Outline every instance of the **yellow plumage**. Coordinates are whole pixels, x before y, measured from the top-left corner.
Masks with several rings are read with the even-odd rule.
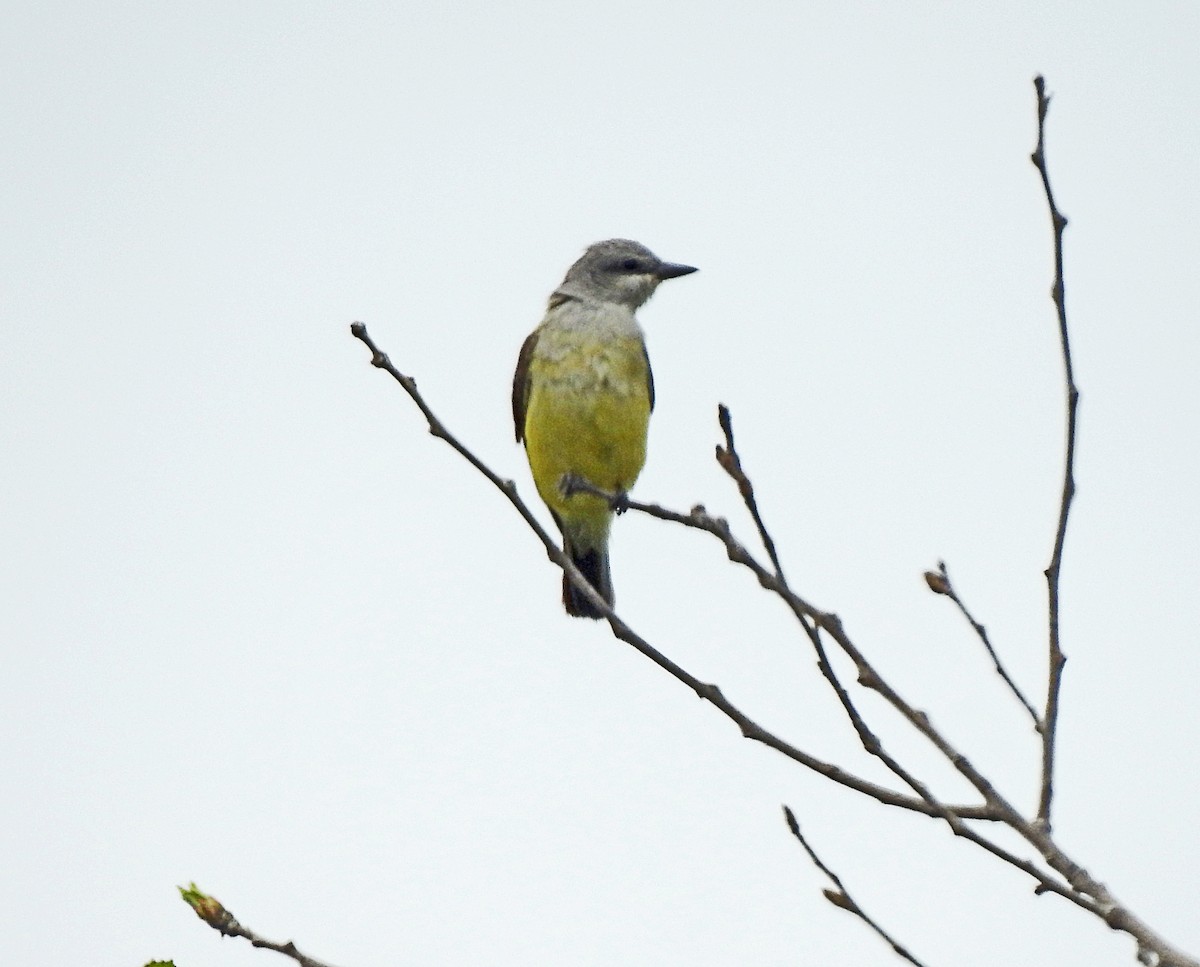
[[[582,547],[603,545],[611,519],[611,509],[601,498],[581,493],[565,498],[558,485],[564,474],[573,473],[610,494],[624,493],[632,487],[645,463],[647,431],[650,413],[649,370],[640,338],[597,339],[574,332],[542,331],[529,370],[530,386],[525,419],[524,436],[532,475],[541,497]]]

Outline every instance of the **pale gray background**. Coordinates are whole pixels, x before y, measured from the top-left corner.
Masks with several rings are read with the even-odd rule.
[[[338,964],[704,965],[893,964],[886,947],[818,894],[825,884],[784,829],[783,801],[862,901],[930,964],[1132,964],[1132,944],[921,818],[886,812],[741,739],[730,723],[596,625],[568,620],[558,606],[558,575],[506,503],[442,444],[347,331],[360,318],[465,442],[532,495],[507,404],[515,353],[565,268],[591,240],[622,234],[703,271],[665,287],[643,313],[660,396],[638,498],[725,512],[749,541],[748,521],[711,457],[718,400],[733,407],[740,443],[795,584],[816,602],[841,613],[861,647],[1023,807],[1035,803],[1037,743],[962,622],[919,578],[941,555],[1022,683],[1040,698],[1045,657],[1044,580],[1058,498],[1064,424],[1047,215],[1033,166],[1035,72],[1050,81],[1050,163],[1068,228],[1068,291],[1082,400],[1077,498],[1062,586],[1067,653],[1057,823],[1063,845],[1178,943],[1199,951],[1195,769],[1200,445],[1194,383],[1200,365],[1197,4],[637,3],[17,3],[0,36],[2,393],[0,955],[6,964],[269,965],[281,958],[216,935],[192,916],[173,888],[194,878],[252,926]],[[659,647],[796,743],[872,775],[786,613],[702,536],[632,515],[618,521],[613,565],[622,614]],[[871,720],[950,797],[965,790],[869,696]]]

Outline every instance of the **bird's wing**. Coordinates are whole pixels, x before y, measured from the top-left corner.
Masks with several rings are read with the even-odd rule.
[[[515,436],[517,443],[521,442],[524,437],[526,410],[528,401],[530,382],[530,365],[538,337],[538,331],[534,330],[525,340],[521,348],[513,381],[512,402]]]

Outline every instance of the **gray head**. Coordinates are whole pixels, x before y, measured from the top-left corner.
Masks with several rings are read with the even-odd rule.
[[[569,270],[558,292],[568,295],[625,305],[636,310],[653,294],[660,282],[695,272],[695,267],[662,261],[644,246],[637,242],[624,239],[613,239],[594,243]]]

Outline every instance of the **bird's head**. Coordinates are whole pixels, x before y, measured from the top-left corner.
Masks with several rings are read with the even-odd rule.
[[[592,244],[568,271],[563,285],[597,300],[626,305],[631,309],[636,309],[648,300],[661,281],[696,272],[696,267],[665,262],[640,243],[625,239],[612,239]]]

